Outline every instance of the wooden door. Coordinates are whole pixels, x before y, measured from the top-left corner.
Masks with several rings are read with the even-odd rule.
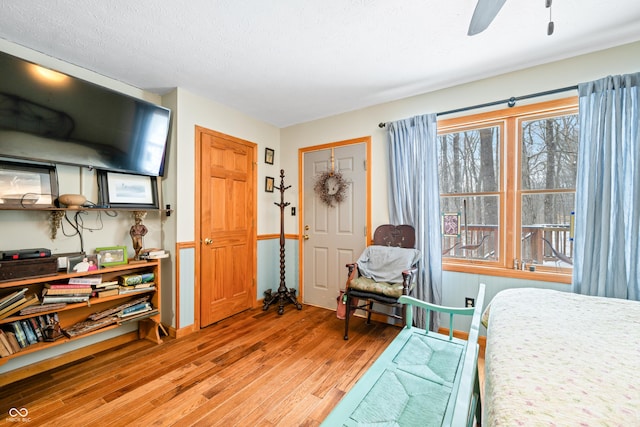
[[[256,244],[255,221],[255,144],[209,130],[198,128],[198,138],[200,150],[200,218],[199,237],[200,326],[204,327],[252,307],[256,299],[255,279],[256,269],[255,250]]]
[[[346,264],[355,261],[366,246],[367,227],[369,223],[368,200],[367,144],[368,139],[352,141],[348,144],[303,153],[304,180],[303,245],[303,301],[308,304],[335,310],[337,297],[340,289],[344,289],[347,276]],[[332,156],[334,170],[339,171],[348,184],[345,200],[331,207],[324,203],[314,191],[316,177],[322,172],[331,170]]]

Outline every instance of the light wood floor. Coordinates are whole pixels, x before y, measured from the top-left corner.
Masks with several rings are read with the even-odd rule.
[[[284,315],[278,317],[275,307],[264,313],[260,308],[242,313],[178,340],[168,339],[161,345],[140,341],[97,354],[80,362],[58,368],[6,386],[0,392],[0,425],[17,425],[7,417],[9,408],[28,408],[29,426],[47,425],[68,426],[149,426],[153,425],[200,426],[317,426],[399,331],[397,327],[376,323],[367,326],[362,318],[353,318],[349,341],[343,341],[343,322],[335,317],[335,312],[308,306],[297,312],[293,306],[286,305]]]

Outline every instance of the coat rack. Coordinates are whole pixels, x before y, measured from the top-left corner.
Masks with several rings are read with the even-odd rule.
[[[274,187],[280,191],[281,197],[280,203],[274,203],[280,207],[281,220],[280,245],[280,284],[278,290],[274,295],[270,289],[264,292],[264,296],[263,311],[266,311],[272,303],[278,301],[278,314],[281,315],[284,313],[284,304],[288,301],[295,305],[298,310],[302,310],[302,305],[296,300],[296,289],[287,289],[285,282],[285,250],[284,217],[284,210],[290,203],[284,201],[284,192],[292,186],[284,186],[284,170],[281,169],[280,174],[281,180],[280,187]]]

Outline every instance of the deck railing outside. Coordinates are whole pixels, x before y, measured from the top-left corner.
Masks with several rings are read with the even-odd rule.
[[[573,241],[570,237],[570,228],[568,224],[538,224],[522,226],[521,243],[521,259],[529,264],[548,265],[554,264],[564,266],[569,266],[559,258],[564,257],[572,260],[573,254]],[[443,237],[443,257],[494,260],[498,258],[498,227],[493,225],[468,225],[461,233],[460,237]]]

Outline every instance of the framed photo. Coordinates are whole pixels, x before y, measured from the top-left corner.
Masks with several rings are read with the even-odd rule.
[[[265,163],[268,164],[274,164],[274,150],[269,148],[265,148]]]
[[[157,178],[150,176],[137,175],[97,170],[100,204],[115,208],[127,208],[158,209]]]
[[[82,252],[69,252],[67,253],[60,253],[56,254],[57,258],[58,267],[58,271],[63,271],[67,272],[69,271],[68,266],[69,262],[69,258],[76,258],[80,256],[83,256],[85,254]]]
[[[442,232],[443,236],[448,237],[460,237],[460,213],[442,213]]]
[[[98,263],[100,268],[105,267],[124,264],[128,263],[127,252],[127,246],[115,246],[113,247],[108,247],[96,248],[95,252],[96,252],[98,259]]]
[[[67,273],[84,272],[91,271],[99,269],[98,256],[94,254],[95,255],[89,255],[84,254],[76,256],[69,257],[67,263]]]
[[[57,176],[55,166],[13,162],[0,161],[0,207],[23,208],[31,207],[46,208],[54,207],[54,202],[58,196]]]
[[[266,177],[265,184],[265,192],[274,192],[274,178],[272,177]]]

